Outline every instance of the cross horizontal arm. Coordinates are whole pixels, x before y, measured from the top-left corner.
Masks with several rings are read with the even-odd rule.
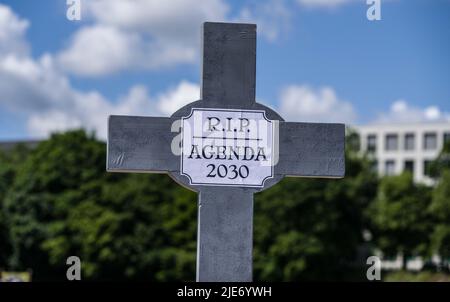
[[[107,171],[114,172],[159,172],[164,173],[170,171],[179,171],[179,156],[174,155],[171,149],[172,140],[177,133],[171,132],[172,118],[158,117],[114,116],[110,116],[108,122],[107,166]]]
[[[279,135],[279,161],[275,168],[275,173],[288,176],[307,177],[340,178],[344,177],[345,173],[345,124],[311,123],[302,123],[280,122]]]

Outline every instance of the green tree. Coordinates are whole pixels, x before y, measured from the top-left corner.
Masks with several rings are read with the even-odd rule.
[[[4,201],[8,191],[14,180],[16,174],[21,164],[25,159],[29,153],[29,149],[23,144],[20,144],[11,150],[0,151],[0,268],[4,268],[7,267],[7,260],[12,250],[11,241],[9,231],[8,215],[6,215]]]
[[[427,210],[431,201],[431,189],[423,185],[415,184],[411,173],[405,173],[397,176],[387,176],[382,179],[379,186],[377,196],[374,202],[369,209],[369,215],[372,219],[372,230],[376,244],[383,252],[387,256],[394,256],[402,252],[404,261],[403,266],[405,267],[407,258],[413,255],[426,255],[428,246],[428,237],[431,227],[431,217]]]
[[[352,270],[351,265],[356,258],[358,248],[363,242],[362,231],[368,227],[368,222],[364,212],[376,194],[377,182],[377,177],[372,171],[370,162],[356,153],[356,148],[349,148],[346,153],[346,175],[344,179],[334,180],[300,179],[291,178],[285,179],[271,189],[256,195],[255,205],[254,250],[254,258],[255,280],[289,281],[294,280],[338,280],[350,278],[347,273]],[[354,140],[353,135],[347,138]]]
[[[81,257],[83,278],[100,280],[113,279],[177,280],[192,279],[195,275],[195,216],[196,208],[194,195],[176,185],[168,176],[150,175],[113,174],[105,172],[105,145],[81,130],[54,135],[47,141],[40,144],[25,161],[17,174],[5,200],[5,204],[10,222],[13,251],[8,266],[13,269],[33,269],[35,279],[62,279],[65,275],[67,256],[74,255]]]
[[[439,173],[441,176],[436,187],[433,192],[433,198],[430,206],[430,210],[435,220],[434,230],[431,234],[431,253],[438,253],[441,257],[443,265],[447,265],[450,258],[450,169],[446,169]]]
[[[437,158],[430,164],[429,171],[427,171],[432,177],[436,179],[440,177],[443,171],[448,170],[450,170],[450,141],[446,141],[443,147],[443,148]]]
[[[99,178],[101,174],[100,159],[104,154],[102,146],[91,137],[87,137],[84,132],[78,131],[63,135],[53,135],[51,139],[40,144],[27,158],[18,172],[5,200],[5,205],[11,226],[10,233],[13,246],[13,250],[9,263],[9,269],[24,269],[33,268],[35,276],[46,278],[56,272],[49,270],[51,261],[44,249],[46,240],[53,237],[57,232],[67,231],[64,221],[67,217],[68,209],[76,207],[82,198],[86,196],[86,192],[79,187]],[[58,267],[61,271],[62,264]]]
[[[34,280],[65,279],[66,262],[68,256],[75,255],[81,257],[83,278],[93,280],[115,279],[168,281],[179,280],[193,280],[195,272],[196,232],[197,207],[195,194],[184,189],[166,176],[146,174],[118,174],[105,172],[105,145],[81,130],[51,136],[49,140],[42,143],[24,159],[12,177],[4,201],[12,250],[9,254],[8,269],[33,269]],[[364,212],[376,194],[378,179],[372,171],[370,162],[358,156],[350,147],[346,155],[346,178],[339,180],[286,179],[271,189],[256,195],[254,230],[254,268],[256,280],[302,280],[345,279],[362,241],[362,231],[369,226]]]

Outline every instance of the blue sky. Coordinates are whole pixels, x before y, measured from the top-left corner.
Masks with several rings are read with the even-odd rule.
[[[162,1],[139,0],[126,11],[118,1],[82,0],[82,21],[67,21],[65,0],[0,0],[0,48],[0,140],[42,137],[51,132],[80,126],[96,130],[100,137],[105,135],[106,115],[113,114],[167,115],[182,104],[196,99],[200,75],[199,28],[204,20],[254,22],[258,24],[257,77],[257,99],[274,107],[289,120],[344,122],[348,123],[434,121],[450,119],[450,0],[381,0],[381,20],[369,22],[366,17],[368,6],[365,0],[275,0],[257,1],[195,0]]]

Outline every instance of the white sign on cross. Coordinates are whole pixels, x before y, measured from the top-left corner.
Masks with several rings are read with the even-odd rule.
[[[183,130],[181,160],[181,173],[189,178],[190,185],[207,185],[253,187],[263,187],[266,180],[273,177],[273,133],[274,123],[266,118],[263,111],[259,110],[206,109],[194,108],[189,116],[182,119],[182,126]]]

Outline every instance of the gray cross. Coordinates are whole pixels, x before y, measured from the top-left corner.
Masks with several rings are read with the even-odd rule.
[[[214,23],[206,22],[203,26],[203,63],[201,100],[186,105],[169,117],[109,116],[108,125],[107,172],[167,173],[179,183],[199,193],[198,204],[197,280],[198,281],[252,281],[253,209],[253,195],[275,184],[285,176],[331,178],[342,178],[345,172],[344,149],[345,126],[341,124],[307,123],[285,122],[276,112],[265,106],[255,102],[256,32],[256,24]],[[180,120],[190,114],[192,108],[210,108],[263,110],[268,119],[279,121],[275,143],[279,150],[279,159],[273,170],[273,177],[267,180],[261,188],[236,186],[191,185],[187,177],[180,173],[180,155],[172,152],[172,145],[177,143],[176,138],[180,131]]]

